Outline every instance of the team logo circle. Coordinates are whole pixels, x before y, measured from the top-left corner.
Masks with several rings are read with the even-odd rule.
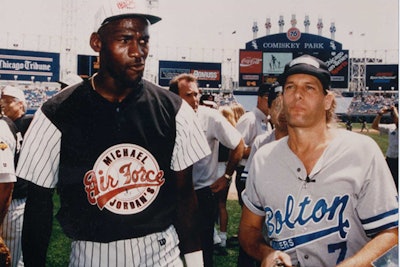
[[[164,183],[164,172],[160,170],[157,162],[150,152],[139,146],[132,144],[118,144],[108,149],[101,154],[95,163],[92,170],[88,171],[84,178],[85,189],[89,203],[93,205],[97,205],[101,210],[105,208],[114,213],[122,215],[128,215],[135,214],[144,210],[155,200],[161,187]]]
[[[290,27],[292,28],[288,29],[287,34],[286,34],[288,39],[291,41],[298,41],[300,39],[301,35],[301,33],[299,29],[295,27]]]

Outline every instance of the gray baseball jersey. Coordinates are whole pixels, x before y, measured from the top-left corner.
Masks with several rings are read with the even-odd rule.
[[[340,262],[353,255],[363,247],[370,239],[383,230],[398,227],[398,195],[388,168],[382,153],[376,143],[369,137],[343,130],[337,130],[336,136],[328,146],[308,176],[303,164],[287,145],[288,137],[261,147],[254,156],[243,196],[244,203],[252,212],[260,216],[265,216],[265,224],[269,245],[275,249],[284,251],[290,255],[293,265],[300,263],[300,266],[335,266]]]

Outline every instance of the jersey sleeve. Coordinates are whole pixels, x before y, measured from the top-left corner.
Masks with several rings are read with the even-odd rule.
[[[4,143],[0,137],[0,162],[1,166],[0,171],[0,183],[5,183],[16,182],[15,168],[14,163],[14,154],[11,150],[8,144]]]
[[[25,136],[20,155],[17,167],[17,176],[43,187],[50,188],[54,188],[58,181],[58,176],[60,156],[60,151],[61,133],[51,121],[47,118],[43,112],[39,109],[37,110],[34,118]]]
[[[192,165],[196,162],[210,154],[211,152],[204,134],[202,130],[201,125],[192,108],[183,100],[182,104],[176,116],[176,138],[171,163],[171,169],[175,171],[181,171]]]
[[[1,120],[1,124],[0,131],[1,129],[0,140],[0,179],[0,183],[8,183],[16,181],[14,161],[14,150],[16,146],[16,141],[13,137],[13,135],[5,122]]]
[[[259,216],[265,216],[265,213],[263,209],[262,201],[259,195],[257,188],[258,188],[257,184],[257,177],[260,176],[259,169],[260,163],[259,158],[256,154],[254,158],[253,156],[252,164],[250,164],[249,169],[248,175],[246,181],[246,185],[244,190],[242,193],[242,199],[245,206],[251,211],[255,214]]]
[[[230,149],[235,149],[241,141],[242,137],[240,133],[235,127],[231,125],[225,117],[217,111],[215,115],[216,119],[215,118],[214,130],[216,138],[221,144]]]
[[[9,183],[16,182],[17,180],[15,173],[14,158],[14,154],[9,145],[0,137],[0,162],[1,166],[0,171],[0,183]]]
[[[381,134],[388,134],[390,131],[391,130],[395,128],[396,126],[393,124],[379,124],[379,130]]]
[[[398,226],[398,195],[391,173],[379,148],[375,143],[371,143],[372,149],[375,151],[371,151],[372,157],[371,161],[365,165],[367,169],[368,167],[366,181],[360,193],[358,204],[356,208],[365,232],[368,236],[372,237],[384,230],[393,228]]]

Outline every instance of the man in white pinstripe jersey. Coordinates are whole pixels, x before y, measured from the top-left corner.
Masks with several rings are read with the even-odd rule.
[[[7,245],[10,249],[12,258],[12,267],[20,267],[24,266],[22,254],[21,237],[22,233],[23,217],[27,193],[27,182],[24,180],[17,177],[12,194],[12,200],[8,211],[3,223],[3,238]],[[27,108],[27,103],[24,95],[24,91],[17,86],[7,85],[2,90],[1,99],[0,103],[4,114],[13,121],[18,130],[19,139],[18,141],[20,145],[33,117],[33,114],[26,114]],[[18,162],[18,155],[14,160]]]
[[[0,112],[0,188],[0,266],[11,266],[11,254],[7,244],[3,239],[4,237],[3,222],[10,204],[13,188],[17,178],[15,174],[15,158],[20,148],[20,144],[18,141],[18,130],[14,123]]]
[[[44,266],[51,228],[52,193],[56,187],[62,204],[57,216],[65,234],[72,239],[70,266],[183,266],[182,254],[187,266],[203,266],[199,231],[196,224],[197,204],[191,177],[191,165],[211,153],[192,108],[177,96],[147,81],[142,78],[149,47],[149,25],[158,22],[160,18],[146,13],[145,1],[120,1],[110,0],[97,12],[98,27],[89,40],[93,50],[99,53],[101,64],[99,71],[89,79],[66,88],[44,104],[37,112],[24,141],[17,170],[19,176],[31,182],[27,200],[23,233],[23,252],[26,266]]]

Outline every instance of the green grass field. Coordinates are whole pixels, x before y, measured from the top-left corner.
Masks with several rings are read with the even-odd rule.
[[[68,266],[68,262],[70,241],[63,235],[60,227],[57,221],[54,220],[52,237],[48,252],[47,266],[54,267],[59,267]],[[228,235],[228,239],[237,234],[238,226],[240,218],[240,207],[237,200],[228,200],[227,207],[229,216]],[[233,267],[237,265],[236,262],[238,254],[238,247],[235,245],[232,246],[228,246],[228,256],[215,256],[215,267]],[[368,133],[364,131],[362,134],[370,135],[379,145],[383,153],[386,151],[388,143],[387,136],[380,136],[378,132],[370,129]],[[353,132],[360,132],[360,124],[353,123]],[[54,197],[55,203],[55,209],[58,209],[59,205],[59,201],[57,196]]]

